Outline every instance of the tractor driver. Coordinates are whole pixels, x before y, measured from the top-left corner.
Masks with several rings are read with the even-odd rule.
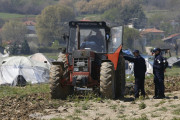
[[[91,49],[96,51],[99,52],[103,52],[105,48],[104,45],[105,38],[104,37],[102,34],[102,32],[98,29],[99,30],[95,29],[93,30],[92,30],[88,36],[87,36],[85,41],[84,39],[84,43],[81,44],[81,48],[91,48]],[[95,35],[92,35],[92,31],[95,32]]]

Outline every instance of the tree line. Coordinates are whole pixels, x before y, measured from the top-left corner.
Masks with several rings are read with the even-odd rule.
[[[0,12],[14,13],[27,14],[40,14],[43,9],[48,6],[51,5],[59,3],[62,4],[66,4],[67,6],[74,7],[74,8],[78,14],[101,13],[103,13],[108,10],[114,8],[118,7],[121,3],[121,5],[126,5],[130,3],[131,2],[137,2],[144,5],[145,6],[149,6],[144,8],[147,9],[155,7],[161,9],[169,9],[173,10],[175,9],[179,9],[180,3],[180,1],[176,0],[0,0]]]
[[[45,7],[49,5],[56,4],[58,0],[0,0],[0,12],[11,13],[27,14],[40,14],[41,10],[45,8]]]

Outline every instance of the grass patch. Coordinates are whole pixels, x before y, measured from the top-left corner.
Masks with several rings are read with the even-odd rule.
[[[136,104],[136,101],[132,101],[131,104]]]
[[[180,115],[180,108],[178,108],[174,110],[173,113],[173,114],[178,115]]]
[[[175,117],[170,120],[180,120],[180,117],[178,118]]]
[[[171,68],[167,68],[165,74],[165,76],[180,76],[180,72],[178,71],[180,71],[180,67],[173,67]]]
[[[137,118],[133,118],[132,120],[148,120],[148,119],[146,114],[142,114],[141,117]]]
[[[77,102],[84,101],[88,102],[90,100],[96,101],[98,99],[99,100],[103,100],[97,96],[97,95],[92,92],[88,92],[86,93],[78,94],[74,94],[67,97],[67,101],[72,102]]]
[[[120,108],[122,109],[118,109],[118,113],[121,114],[123,114],[125,110],[126,109],[124,109]]]
[[[43,53],[45,56],[51,59],[57,60],[58,58],[59,53]]]
[[[120,115],[116,117],[118,118],[122,118],[121,119],[126,117],[126,115],[122,114],[124,115]]]
[[[161,116],[157,114],[151,114],[151,116],[152,118],[159,117]]]
[[[83,112],[79,109],[77,107],[74,111],[74,112],[80,114],[78,113],[82,113]]]
[[[65,120],[67,119],[59,118],[53,118],[51,119],[49,120]]]
[[[167,112],[167,108],[166,107],[162,107],[157,110],[160,111]]]
[[[117,105],[115,103],[114,105],[110,105],[110,108],[115,111],[116,111],[117,107]]]
[[[25,95],[35,93],[48,93],[50,92],[49,88],[49,84],[38,84],[32,85],[30,84],[24,87],[20,87],[4,86],[0,86],[0,98],[6,97],[9,96],[14,96],[18,95],[22,97]]]
[[[66,117],[68,120],[83,120],[81,118],[75,115],[70,115]]]
[[[35,19],[36,15],[25,15],[19,14],[5,13],[0,13],[0,18],[4,19],[8,19],[19,18],[29,18],[27,17],[31,18],[34,17]]]
[[[90,107],[88,103],[86,102],[82,104],[82,110],[88,110]]]
[[[101,113],[96,113],[96,115],[102,117],[106,115],[107,114]]]
[[[180,106],[180,104],[176,104],[178,105],[171,105],[168,107],[174,108],[178,108],[176,107]]]
[[[135,78],[134,77],[133,75],[126,75],[126,82],[128,82],[133,83]]]
[[[121,108],[125,108],[126,106],[121,104],[120,107]]]
[[[145,78],[145,80],[153,79],[154,76],[150,74],[151,75],[146,75]]]
[[[109,117],[104,120],[111,120],[111,118]]]
[[[174,100],[168,100],[169,103],[173,101]]]
[[[134,115],[134,116],[138,114],[134,111],[131,111],[132,115]]]
[[[173,96],[173,95],[169,93],[170,94],[165,95],[168,97]]]
[[[142,110],[140,109],[145,109],[146,108],[146,104],[143,102],[142,101],[139,105],[139,109]]]
[[[159,102],[160,103],[155,104],[155,107],[159,107],[158,106],[163,104],[167,101],[163,100]]]
[[[139,99],[140,100],[145,100],[145,97],[144,96],[140,96]]]
[[[101,15],[102,16],[101,14],[89,14],[87,15],[82,15],[77,17],[76,19],[79,20],[83,20],[85,18],[87,20],[97,21],[101,21],[102,19]]]

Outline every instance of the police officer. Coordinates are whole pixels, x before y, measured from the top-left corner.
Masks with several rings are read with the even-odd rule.
[[[153,52],[155,55],[153,66],[154,81],[155,87],[155,96],[152,98],[156,99],[160,99],[165,98],[164,91],[165,87],[164,86],[164,73],[165,69],[164,64],[164,60],[161,54],[161,49],[159,48],[155,48],[154,47]]]
[[[135,84],[134,88],[135,90],[135,98],[139,98],[139,93],[141,90],[141,94],[144,98],[145,96],[144,83],[145,79],[146,65],[145,60],[144,58],[140,56],[139,50],[134,50],[133,53],[135,57],[134,58],[126,56],[124,56],[125,60],[127,60],[134,63],[134,68]]]

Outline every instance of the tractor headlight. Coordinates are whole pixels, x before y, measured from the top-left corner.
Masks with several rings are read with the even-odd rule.
[[[84,72],[88,72],[88,67],[84,67],[83,70]]]
[[[74,68],[74,71],[77,72],[79,71],[79,68]]]

